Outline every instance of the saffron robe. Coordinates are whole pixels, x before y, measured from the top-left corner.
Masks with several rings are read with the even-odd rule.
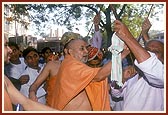
[[[51,107],[52,107],[59,110],[63,110],[68,103],[77,95],[83,90],[85,90],[87,94],[89,100],[93,111],[110,111],[110,106],[108,89],[107,77],[105,80],[98,82],[92,82],[93,79],[99,70],[101,68],[92,68],[68,55],[69,56],[65,56],[65,58],[62,63],[59,69],[59,71],[57,75],[53,93],[53,95]]]

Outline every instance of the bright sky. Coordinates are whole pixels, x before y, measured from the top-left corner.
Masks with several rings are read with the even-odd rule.
[[[164,10],[165,12],[162,12],[156,15],[155,18],[149,18],[150,22],[151,22],[152,26],[150,30],[157,30],[162,31],[160,30],[165,30],[166,26],[166,16],[165,18],[166,15],[166,10]],[[73,30],[73,32],[75,32],[79,33],[83,36],[86,36],[88,33],[84,27],[85,27],[85,22],[83,19],[81,22],[80,20],[80,24],[82,21],[83,24],[79,26],[75,27],[79,29],[80,30]],[[57,29],[55,28],[60,28],[59,35],[59,37],[62,33],[62,29],[65,31],[63,32],[69,31],[64,27],[58,27],[54,25],[52,28]],[[50,33],[50,29],[47,29],[46,34],[49,34]],[[33,35],[33,31],[30,31],[29,34]],[[156,20],[157,17],[158,20]],[[156,8],[155,10],[157,10]],[[55,31],[54,29],[53,31]]]
[[[162,14],[160,17],[160,20],[158,21],[155,20],[150,18],[149,19],[152,25],[151,29],[149,30],[157,30],[161,31],[164,30],[166,23],[165,25],[165,21],[164,19],[163,21],[164,17]],[[87,32],[86,29],[85,30],[84,25],[82,26],[83,25],[76,27],[80,30],[74,30],[73,32],[79,33],[83,36],[86,36],[88,34],[88,30]],[[57,27],[57,28],[61,29],[59,31],[59,37],[62,33],[62,28],[64,31],[65,32],[69,31],[64,27]],[[49,31],[45,31],[48,33],[50,33],[50,30],[47,30]],[[54,26],[53,29],[56,28],[56,26]],[[32,34],[32,32],[29,33]],[[55,31],[54,29],[53,31]]]
[[[149,18],[150,21],[152,25],[151,30],[164,30],[166,24],[165,21],[166,21],[164,15],[160,15],[159,17],[159,21]]]

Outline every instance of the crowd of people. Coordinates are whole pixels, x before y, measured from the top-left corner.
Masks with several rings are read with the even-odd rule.
[[[34,47],[29,47],[23,50],[22,55],[17,44],[8,42],[6,36],[4,38],[4,101],[4,111],[15,111],[17,107],[16,105],[20,103],[22,111],[162,111],[165,109],[164,104],[164,55],[164,43],[158,40],[150,40],[148,34],[151,24],[147,17],[142,25],[142,35],[144,42],[143,46],[135,39],[125,24],[118,20],[114,20],[114,30],[116,35],[124,42],[125,46],[121,53],[122,71],[122,79],[123,85],[118,87],[117,81],[113,81],[110,77],[113,63],[109,57],[109,55],[111,56],[112,52],[108,51],[105,54],[101,49],[103,39],[99,28],[99,24],[101,20],[99,13],[94,18],[94,22],[95,32],[92,38],[87,43],[78,33],[66,32],[62,37],[61,41],[64,46],[64,58],[53,55],[52,50],[48,47],[46,47],[41,51],[42,59],[37,51]],[[134,56],[133,63],[128,62],[127,57],[131,52]],[[107,53],[108,57],[106,57]]]

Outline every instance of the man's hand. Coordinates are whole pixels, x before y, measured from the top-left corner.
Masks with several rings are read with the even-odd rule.
[[[99,13],[94,17],[94,21],[93,19],[94,23],[94,25],[99,25],[99,24],[101,20],[100,13]]]
[[[152,25],[151,24],[148,18],[146,18],[143,23],[142,26],[142,33],[141,33],[145,41],[149,40],[149,37],[148,32]]]
[[[29,98],[34,101],[38,102],[38,99],[35,92],[33,91],[29,91]]]
[[[21,85],[28,83],[29,79],[29,75],[24,75],[19,78],[19,79],[21,83]]]
[[[148,18],[146,18],[143,23],[142,26],[142,36],[144,34],[148,34],[148,32],[152,25],[151,24]]]
[[[114,31],[115,31],[117,36],[124,41],[128,41],[126,40],[130,39],[134,38],[125,24],[124,24],[120,21],[119,20],[115,20],[114,23]]]

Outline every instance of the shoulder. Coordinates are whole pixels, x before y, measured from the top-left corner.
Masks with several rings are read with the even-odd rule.
[[[45,65],[48,66],[56,66],[60,65],[61,61],[50,61]]]
[[[56,69],[60,67],[61,61],[49,61],[45,66],[44,68],[47,70],[51,70]]]

